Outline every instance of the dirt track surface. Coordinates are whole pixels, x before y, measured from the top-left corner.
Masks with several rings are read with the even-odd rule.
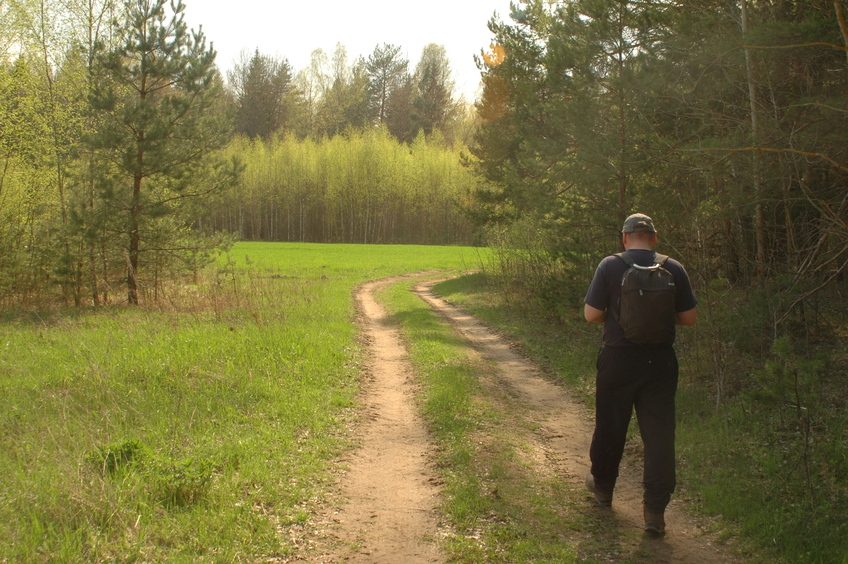
[[[406,358],[406,350],[397,327],[391,325],[383,309],[374,299],[375,292],[399,279],[393,278],[367,283],[356,290],[355,298],[359,312],[362,338],[366,346],[366,380],[363,384],[361,424],[355,432],[361,447],[343,462],[347,469],[340,478],[339,489],[344,502],[326,512],[320,519],[330,534],[317,544],[317,553],[307,559],[312,562],[331,563],[419,564],[445,562],[436,541],[439,517],[437,510],[439,492],[430,464],[431,444],[423,421],[417,411],[414,399],[416,386],[412,367]]]
[[[355,295],[361,316],[361,329],[367,345],[367,379],[363,388],[363,417],[357,433],[362,446],[344,461],[348,469],[340,478],[338,487],[341,500],[319,518],[319,526],[328,531],[297,559],[318,563],[359,562],[405,564],[445,562],[445,556],[439,548],[439,491],[430,463],[431,444],[414,402],[416,384],[398,329],[390,324],[381,306],[372,297],[375,291],[397,281],[396,277],[362,285]],[[573,400],[565,389],[547,380],[533,364],[515,352],[507,342],[477,320],[432,294],[432,288],[438,281],[418,282],[414,292],[444,317],[468,340],[470,346],[497,368],[487,385],[498,386],[523,403],[539,427],[532,439],[543,456],[546,471],[553,472],[579,491],[584,491],[583,481],[589,466],[588,453],[593,423],[583,407]],[[668,532],[662,539],[620,534],[624,529],[641,530],[641,468],[634,464],[622,467],[612,510],[594,507],[586,492],[586,512],[596,512],[614,537],[640,539],[635,546],[623,546],[611,554],[581,554],[594,560],[700,564],[742,562],[720,546],[683,509],[681,501],[673,501],[666,513]]]

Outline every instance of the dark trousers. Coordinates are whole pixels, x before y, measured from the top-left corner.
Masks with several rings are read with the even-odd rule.
[[[644,504],[650,511],[663,512],[676,486],[674,441],[675,437],[675,397],[678,380],[678,363],[673,347],[603,347],[598,354],[596,386],[596,423],[590,451],[591,469],[597,488],[611,492],[615,485],[625,444],[627,431],[634,407],[644,448]]]

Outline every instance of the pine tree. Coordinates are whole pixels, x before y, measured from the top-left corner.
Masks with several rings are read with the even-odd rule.
[[[207,46],[202,31],[189,31],[183,19],[184,5],[181,0],[171,4],[171,16],[166,15],[166,0],[126,0],[126,18],[116,31],[122,37],[116,48],[100,56],[99,63],[109,77],[92,96],[94,105],[103,115],[103,127],[92,137],[92,144],[102,159],[111,164],[111,174],[105,179],[101,195],[122,221],[121,231],[126,235],[127,291],[129,304],[139,303],[138,275],[141,255],[148,250],[168,251],[175,244],[162,239],[161,225],[172,225],[173,238],[184,223],[173,218],[189,201],[208,195],[228,182],[234,171],[213,160],[213,153],[225,143],[228,127],[225,117],[216,107],[222,99],[222,81],[214,65],[215,51]],[[156,247],[146,247],[147,237],[156,232]]]
[[[389,114],[389,106],[392,95],[405,84],[407,77],[408,61],[399,56],[401,47],[384,43],[382,46],[377,46],[374,51],[367,59],[366,68],[369,84],[369,93],[374,114],[378,123],[383,124],[387,122]]]

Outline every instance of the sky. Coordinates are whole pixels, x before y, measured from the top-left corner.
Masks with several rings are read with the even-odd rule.
[[[339,42],[346,48],[350,64],[359,56],[367,58],[377,46],[384,43],[400,46],[402,55],[408,60],[413,71],[426,44],[435,43],[444,46],[451,64],[457,94],[472,102],[478,94],[480,74],[472,58],[490,47],[492,36],[486,25],[496,12],[502,21],[509,21],[510,0],[429,0],[425,2],[411,2],[407,0],[372,0],[368,1],[336,0],[184,0],[186,24],[194,30],[201,26],[208,42],[212,43],[217,52],[217,64],[224,73],[231,68],[244,49],[250,56],[256,48],[264,55],[287,59],[296,72],[308,66],[311,53],[320,47],[331,57]]]

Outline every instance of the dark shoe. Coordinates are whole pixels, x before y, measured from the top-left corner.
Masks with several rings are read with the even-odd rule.
[[[645,526],[644,528],[645,532],[653,536],[659,536],[665,534],[665,529],[664,512],[654,512],[645,507],[643,512],[644,514]]]
[[[586,487],[594,496],[595,501],[597,505],[605,507],[610,507],[612,502],[612,492],[603,491],[597,488],[595,484],[594,477],[590,472],[586,478]]]

